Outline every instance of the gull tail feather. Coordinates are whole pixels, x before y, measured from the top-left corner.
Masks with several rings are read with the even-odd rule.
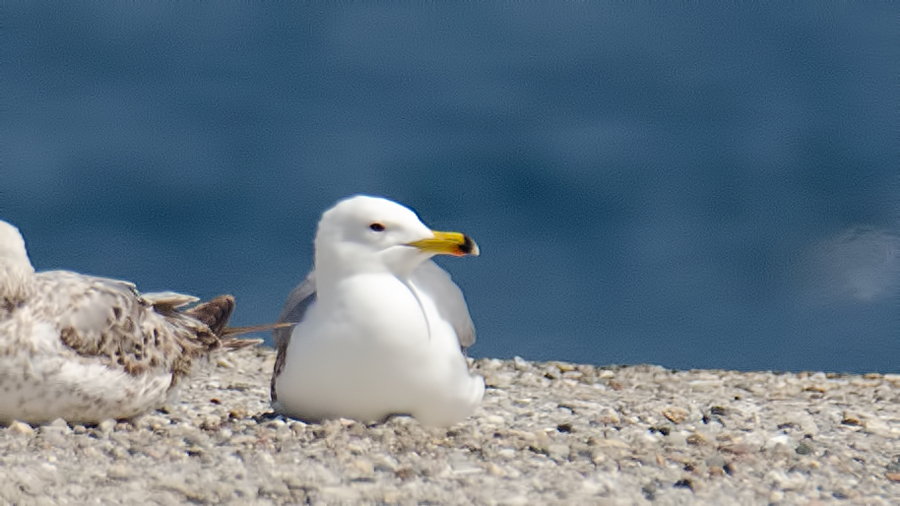
[[[292,327],[295,323],[285,322],[258,325],[237,327],[226,327],[221,335],[223,347],[229,350],[235,350],[255,346],[261,344],[265,341],[261,339],[240,339],[235,336],[253,333],[270,331],[275,329]]]
[[[259,332],[264,332],[282,328],[289,328],[296,324],[292,322],[279,322],[279,323],[255,325],[251,326],[231,327],[225,328],[222,335],[225,336],[233,336]]]
[[[235,301],[233,296],[229,295],[221,295],[185,311],[185,314],[198,320],[205,324],[216,336],[221,336],[226,328],[229,319],[235,308]]]
[[[165,314],[172,314],[178,309],[191,304],[198,302],[199,298],[193,296],[170,291],[164,292],[154,292],[137,294],[152,305],[156,311]],[[132,284],[129,288],[134,288]]]
[[[222,339],[222,346],[225,351],[234,351],[250,347],[258,346],[264,342],[262,339],[242,339],[234,337],[231,337]]]
[[[285,322],[257,325],[228,327],[228,322],[235,308],[235,301],[232,295],[222,295],[184,311],[185,315],[192,317],[206,325],[218,339],[220,346],[225,350],[231,351],[259,345],[263,343],[263,339],[239,339],[237,336],[253,333],[270,331],[275,329],[291,327],[295,323]],[[167,298],[159,297],[154,299],[154,304],[160,304],[161,300],[183,302],[166,293]]]

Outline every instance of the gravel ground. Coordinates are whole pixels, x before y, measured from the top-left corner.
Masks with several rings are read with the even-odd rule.
[[[426,428],[403,416],[381,424],[367,425],[344,419],[314,425],[272,416],[266,401],[274,354],[270,348],[235,352],[202,369],[169,407],[128,422],[107,421],[95,427],[70,426],[61,420],[36,428],[17,422],[0,431],[0,502],[20,504],[171,504],[194,503],[272,504],[806,504],[895,504],[900,502],[900,375],[851,375],[752,373],[710,370],[672,371],[652,366],[611,367],[482,359],[472,363],[489,385],[482,408],[467,422],[448,429]]]

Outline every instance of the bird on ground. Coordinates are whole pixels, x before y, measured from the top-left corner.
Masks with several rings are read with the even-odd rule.
[[[176,386],[188,376],[193,362],[219,349],[233,350],[259,344],[261,340],[235,339],[236,334],[272,329],[272,325],[228,329],[227,323],[235,307],[234,297],[226,294],[190,308],[185,307],[198,301],[197,297],[170,292],[140,294],[133,283],[60,270],[36,272],[29,259],[23,238],[16,227],[0,219],[0,423],[7,424],[15,420],[35,424],[62,418],[71,423],[95,424],[106,419],[126,419],[163,407],[176,390]]]
[[[480,404],[484,391],[484,378],[470,373],[464,350],[475,342],[474,328],[463,294],[447,273],[431,260],[434,255],[477,256],[480,251],[472,239],[462,233],[432,231],[412,210],[393,201],[370,196],[354,196],[341,201],[321,215],[314,242],[315,252],[314,269],[290,294],[278,321],[295,323],[294,328],[273,331],[276,359],[271,385],[271,398],[276,412],[300,419],[313,421],[339,417],[378,422],[392,415],[410,415],[426,425],[447,426],[466,420]]]

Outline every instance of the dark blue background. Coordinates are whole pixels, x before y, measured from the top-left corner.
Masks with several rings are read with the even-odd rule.
[[[467,231],[481,244],[481,258],[441,260],[466,292],[480,336],[472,355],[610,363],[650,362],[676,368],[799,369],[900,372],[900,6],[821,3],[731,7],[571,3],[374,3],[285,5],[211,2],[191,6],[133,2],[71,5],[3,4],[0,216],[20,226],[38,269],[63,268],[135,281],[145,291],[173,289],[206,297],[229,291],[237,296],[236,325],[274,320],[289,290],[311,266],[311,240],[320,213],[340,197],[356,193],[383,194],[410,205],[434,228]]]

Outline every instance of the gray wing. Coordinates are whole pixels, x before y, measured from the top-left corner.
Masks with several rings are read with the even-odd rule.
[[[303,281],[294,288],[290,293],[277,320],[277,323],[287,322],[292,323],[297,323],[301,321],[309,307],[315,302],[316,298],[315,271],[311,270]],[[286,347],[294,327],[286,327],[273,330],[273,342],[276,349]]]
[[[288,322],[293,323],[300,322],[311,305],[316,301],[315,271],[311,270],[304,280],[291,291],[276,323]],[[273,330],[273,342],[276,352],[276,358],[270,388],[271,401],[276,401],[277,397],[275,389],[276,378],[280,375],[285,365],[287,348],[295,326],[280,328]]]
[[[452,280],[449,274],[429,259],[414,271],[411,278],[417,287],[428,293],[436,303],[441,316],[451,323],[457,334],[460,345],[463,350],[475,344],[475,334],[474,325],[471,318],[463,295],[460,289]]]

